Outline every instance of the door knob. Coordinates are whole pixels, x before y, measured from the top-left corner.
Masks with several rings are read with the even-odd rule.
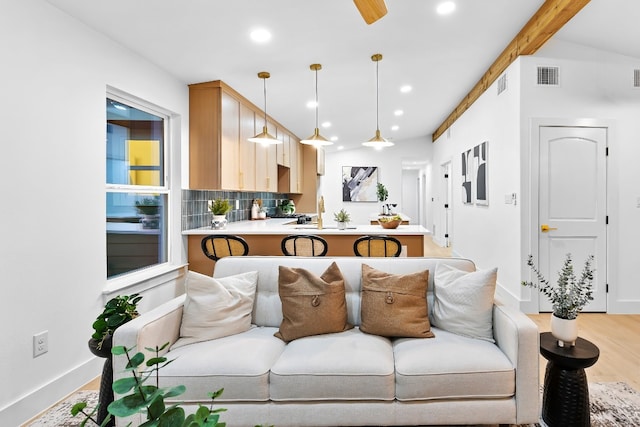
[[[549,225],[547,224],[542,224],[541,227],[541,231],[543,232],[547,232],[551,230],[557,230],[557,228],[553,227],[549,227]]]

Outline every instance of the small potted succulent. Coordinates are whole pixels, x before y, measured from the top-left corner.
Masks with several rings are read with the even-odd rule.
[[[226,213],[231,210],[231,203],[226,199],[222,199],[218,198],[209,202],[209,209],[213,215],[213,218],[211,224],[211,228],[216,229],[225,229],[227,224]]]
[[[595,270],[591,267],[594,260],[593,254],[587,257],[583,270],[579,278],[574,274],[572,258],[570,252],[566,257],[558,278],[557,285],[553,286],[548,280],[544,278],[534,263],[532,255],[528,257],[527,265],[531,268],[537,278],[536,282],[521,281],[523,286],[535,288],[544,294],[552,304],[553,312],[551,318],[551,333],[558,341],[558,346],[564,347],[565,343],[573,347],[578,336],[577,317],[580,311],[593,299],[592,286]]]
[[[341,209],[338,213],[334,213],[334,219],[337,223],[337,225],[338,229],[342,230],[346,229],[346,226],[349,221],[350,223],[350,215],[345,209]]]

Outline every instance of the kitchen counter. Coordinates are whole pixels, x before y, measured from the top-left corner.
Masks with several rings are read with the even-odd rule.
[[[233,234],[238,235],[278,235],[301,234],[334,235],[423,235],[421,236],[430,235],[430,231],[419,225],[401,225],[396,229],[385,229],[378,225],[348,225],[347,229],[338,231],[335,221],[324,222],[325,227],[318,229],[316,224],[297,224],[295,219],[287,218],[282,219],[278,218],[269,218],[264,220],[241,221],[228,223],[227,227],[222,230],[215,230],[210,227],[203,227],[195,229],[186,230],[181,233],[185,235]]]
[[[273,256],[283,255],[281,248],[281,240],[286,236],[296,234],[310,234],[322,236],[328,243],[328,256],[354,256],[353,243],[358,237],[366,235],[387,235],[392,236],[400,240],[403,247],[403,256],[419,257],[424,255],[424,237],[430,235],[430,231],[420,225],[401,225],[395,229],[385,229],[378,225],[352,225],[344,230],[338,230],[334,220],[325,221],[326,228],[318,229],[316,224],[297,224],[295,219],[289,218],[269,218],[265,220],[230,222],[224,230],[215,230],[208,227],[186,230],[181,233],[188,237],[188,251],[189,269],[204,274],[211,275],[215,263],[204,255],[201,248],[201,243],[203,236],[214,234],[231,234],[243,237],[249,245],[249,255],[268,255]]]

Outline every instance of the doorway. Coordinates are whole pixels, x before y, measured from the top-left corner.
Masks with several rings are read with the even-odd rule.
[[[560,125],[534,124],[533,144],[538,150],[538,169],[532,168],[533,183],[537,180],[537,192],[532,192],[532,224],[534,253],[534,259],[543,276],[555,284],[567,254],[572,256],[575,274],[579,277],[588,255],[596,257],[592,266],[595,270],[593,286],[593,300],[583,311],[607,311],[607,162],[608,128],[604,126],[582,126],[567,123]],[[544,294],[539,294],[539,311],[552,311],[551,305]]]

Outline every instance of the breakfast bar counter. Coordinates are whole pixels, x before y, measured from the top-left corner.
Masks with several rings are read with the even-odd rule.
[[[201,241],[204,236],[212,234],[231,234],[240,236],[246,240],[249,246],[249,255],[268,255],[273,256],[283,255],[281,249],[281,240],[286,236],[296,234],[313,234],[323,237],[328,243],[328,249],[327,256],[354,256],[353,243],[358,237],[366,235],[390,235],[401,241],[403,248],[402,256],[421,257],[424,253],[424,237],[431,235],[430,231],[419,225],[401,225],[394,229],[385,229],[378,225],[350,225],[344,230],[338,230],[334,221],[325,222],[325,227],[319,230],[316,223],[297,224],[295,220],[289,218],[283,219],[269,218],[265,220],[242,221],[229,223],[225,229],[218,230],[207,227],[186,230],[181,233],[188,237],[188,251],[189,269],[204,274],[212,274],[214,262],[204,255],[201,248]]]

